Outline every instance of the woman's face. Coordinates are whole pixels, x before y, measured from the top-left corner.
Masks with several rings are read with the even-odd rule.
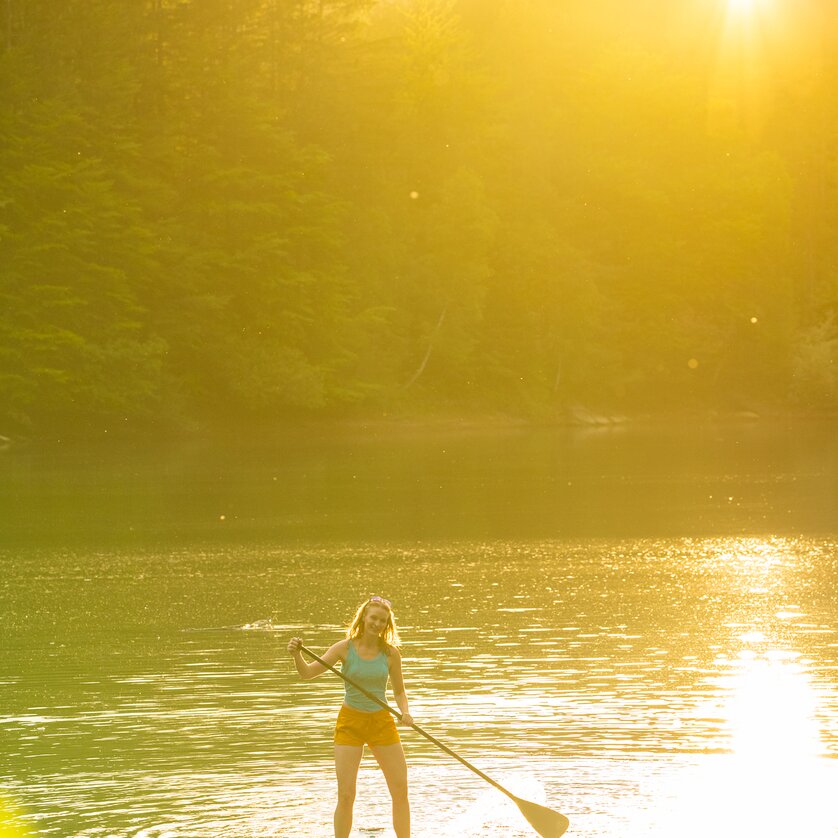
[[[389,612],[385,606],[372,604],[367,607],[363,621],[364,627],[364,632],[375,635],[379,635],[383,632],[387,625],[389,617]]]

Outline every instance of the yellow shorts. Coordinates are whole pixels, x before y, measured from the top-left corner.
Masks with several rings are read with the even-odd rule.
[[[362,746],[366,744],[371,746],[396,744],[401,740],[393,717],[389,711],[383,709],[375,712],[364,712],[343,704],[340,710],[335,727],[334,742],[338,745]]]

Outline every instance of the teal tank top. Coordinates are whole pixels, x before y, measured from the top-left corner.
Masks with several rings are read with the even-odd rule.
[[[369,692],[385,702],[385,692],[389,675],[387,655],[382,651],[375,658],[368,660],[361,658],[355,648],[354,643],[349,641],[347,657],[342,666],[342,672]],[[345,704],[355,709],[366,712],[374,712],[383,709],[349,683],[345,683]]]

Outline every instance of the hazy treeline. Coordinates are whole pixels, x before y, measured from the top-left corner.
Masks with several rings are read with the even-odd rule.
[[[838,265],[836,157],[838,70],[829,45],[836,31],[827,4],[798,4],[800,20],[774,21],[737,34],[717,2],[657,0],[470,0],[136,0],[7,0],[2,13],[0,135],[0,431],[48,430],[64,426],[169,425],[380,411],[501,411],[553,416],[577,405],[622,412],[688,408],[833,410],[838,404]]]

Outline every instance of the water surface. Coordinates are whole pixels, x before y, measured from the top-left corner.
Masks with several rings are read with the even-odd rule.
[[[394,599],[403,629],[405,666],[416,721],[522,796],[557,807],[571,818],[571,834],[604,838],[706,834],[709,809],[715,835],[838,836],[838,818],[829,806],[838,776],[838,538],[834,449],[822,427],[805,434],[736,427],[657,438],[646,433],[576,437],[519,433],[328,441],[154,454],[96,449],[48,458],[30,450],[6,462],[0,605],[3,637],[0,769],[4,789],[43,836],[328,837],[333,799],[331,728],[342,694],[337,677],[298,682],[283,648],[292,633],[319,650],[335,641],[361,596],[377,592]],[[416,835],[530,835],[519,813],[487,784],[407,730]],[[386,791],[372,759],[362,765],[356,823],[359,835],[388,835]]]

